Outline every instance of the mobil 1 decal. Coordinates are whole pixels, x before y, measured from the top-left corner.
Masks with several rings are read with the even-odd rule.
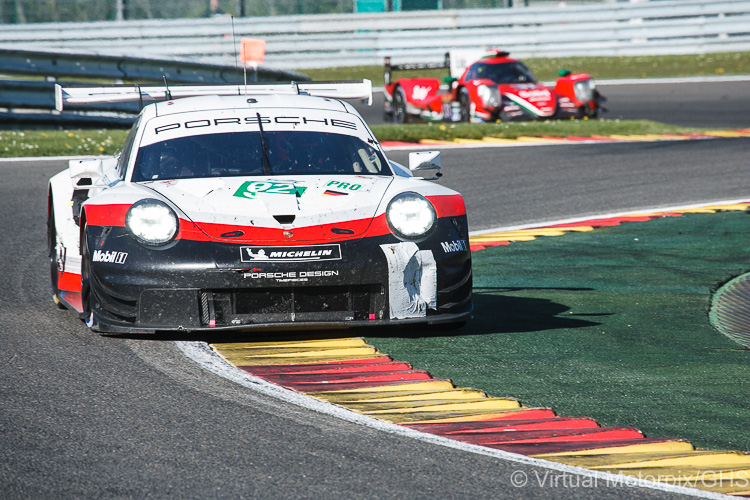
[[[442,249],[446,254],[449,253],[467,251],[471,250],[466,240],[455,240],[453,241],[441,242]]]
[[[358,191],[362,188],[362,184],[344,181],[332,180],[325,184],[325,190],[323,193],[324,196],[345,196],[351,193],[354,193]]]
[[[298,197],[302,195],[308,187],[298,186],[289,182],[263,181],[246,181],[236,191],[233,196],[243,198],[254,199],[260,193],[270,194],[291,195]]]
[[[92,262],[98,262],[120,264],[125,264],[128,254],[127,252],[94,250],[92,257]]]

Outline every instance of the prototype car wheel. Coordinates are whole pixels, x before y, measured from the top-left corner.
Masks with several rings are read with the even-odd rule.
[[[462,87],[459,91],[458,99],[459,103],[460,111],[460,122],[468,122],[471,120],[470,113],[470,97],[467,89]]]
[[[402,88],[398,87],[394,92],[393,101],[393,119],[394,123],[403,124],[408,123],[408,117],[406,109],[406,98]]]
[[[579,118],[589,117],[590,118],[596,118],[598,115],[598,109],[593,109],[587,104],[585,104],[580,107],[579,108]]]

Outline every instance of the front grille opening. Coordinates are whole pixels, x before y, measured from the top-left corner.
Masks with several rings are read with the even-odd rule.
[[[385,296],[383,288],[379,285],[368,285],[266,288],[262,289],[209,290],[201,292],[201,320],[203,324],[211,326],[297,322],[335,321],[339,322],[383,319],[385,304]]]
[[[296,217],[295,215],[275,215],[273,216],[280,224],[284,224],[284,225],[293,223]]]
[[[351,310],[350,303],[350,293],[341,293],[333,287],[323,289],[313,290],[300,289],[295,292],[294,309],[295,312],[337,311],[344,311]]]
[[[100,317],[111,322],[122,322],[130,324],[135,324],[137,317],[137,300],[114,296],[106,290],[95,275],[91,272],[92,285],[90,291],[93,298],[93,306]]]
[[[224,310],[226,310],[226,306],[231,303],[234,314],[258,314],[281,313],[292,310],[293,304],[293,299],[292,294],[287,292],[279,293],[268,291],[262,291],[259,293],[235,292],[223,300]]]

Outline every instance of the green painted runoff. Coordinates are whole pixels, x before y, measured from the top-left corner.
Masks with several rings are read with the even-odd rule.
[[[700,448],[750,450],[750,351],[733,342],[712,327],[707,316],[712,293],[723,284],[750,269],[750,216],[744,212],[722,212],[714,214],[690,214],[604,228],[491,248],[473,253],[475,317],[465,328],[451,332],[402,330],[364,331],[367,341],[392,357],[429,371],[434,377],[452,379],[457,386],[484,389],[489,395],[517,397],[526,406],[549,406],[563,416],[593,416],[601,425],[638,427],[649,437],[687,438]]]

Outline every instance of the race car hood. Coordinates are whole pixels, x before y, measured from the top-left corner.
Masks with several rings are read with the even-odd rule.
[[[287,243],[292,236],[295,241],[314,240],[319,241],[355,238],[366,232],[386,190],[392,181],[390,176],[327,175],[315,176],[234,177],[189,179],[148,182],[141,184],[159,193],[175,205],[204,233],[212,240],[234,242],[283,241]]]
[[[557,100],[555,95],[548,87],[534,83],[528,83],[526,84],[504,84],[498,85],[499,90],[502,95],[526,111],[536,116],[545,117],[551,116],[555,113],[557,105]]]

